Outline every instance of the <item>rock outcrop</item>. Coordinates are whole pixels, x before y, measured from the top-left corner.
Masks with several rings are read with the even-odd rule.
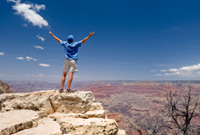
[[[12,90],[10,89],[8,84],[3,82],[0,80],[0,94],[5,93],[12,93]]]
[[[106,113],[103,108],[101,103],[95,102],[95,98],[92,92],[88,91],[82,91],[71,93],[60,93],[56,91],[38,91],[40,92],[26,93],[18,93],[0,94],[0,135],[8,135],[12,134],[17,135],[36,135],[40,134],[49,135],[108,135],[125,135],[124,131],[118,129],[118,126],[115,120],[111,119],[107,119]]]

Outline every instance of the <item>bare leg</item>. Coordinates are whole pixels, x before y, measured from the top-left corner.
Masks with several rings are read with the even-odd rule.
[[[69,76],[67,89],[69,90],[73,79],[73,76],[74,72],[70,72]]]
[[[68,72],[63,72],[62,78],[61,81],[61,89],[63,89],[65,81],[65,80],[67,73]]]

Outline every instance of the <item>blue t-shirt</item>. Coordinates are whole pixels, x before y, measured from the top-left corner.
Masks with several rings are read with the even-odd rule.
[[[65,52],[65,57],[71,60],[78,60],[78,49],[81,45],[81,41],[69,43],[66,41],[61,41],[60,45],[61,44],[64,48]]]

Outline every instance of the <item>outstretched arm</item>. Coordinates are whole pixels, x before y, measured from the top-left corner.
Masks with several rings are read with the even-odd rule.
[[[95,32],[89,33],[89,36],[88,36],[81,41],[81,43],[83,43],[89,39]]]
[[[60,44],[61,42],[61,40],[54,35],[50,30],[49,33],[49,34],[53,36]]]

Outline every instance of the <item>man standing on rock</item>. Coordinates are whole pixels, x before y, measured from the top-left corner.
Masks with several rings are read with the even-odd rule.
[[[77,72],[78,70],[77,64],[78,56],[78,48],[94,34],[94,32],[88,34],[90,35],[88,36],[82,40],[77,42],[73,42],[74,40],[73,35],[68,36],[67,41],[63,41],[58,38],[50,31],[49,34],[53,36],[64,48],[65,52],[65,57],[63,73],[61,81],[61,87],[59,91],[61,94],[63,91],[63,89],[65,81],[66,76],[68,71],[70,71],[68,80],[68,84],[66,92],[72,92],[72,90],[70,88],[73,78],[74,72]]]

